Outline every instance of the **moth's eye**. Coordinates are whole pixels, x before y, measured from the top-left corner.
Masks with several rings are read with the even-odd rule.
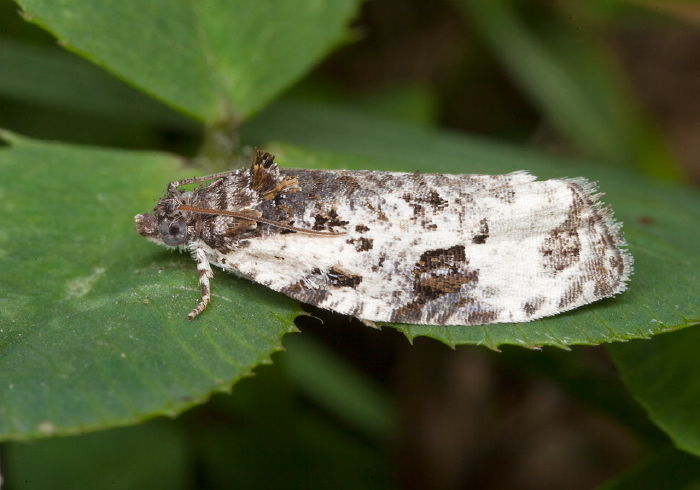
[[[164,220],[159,225],[159,230],[162,236],[163,243],[169,246],[177,246],[185,242],[187,229],[186,225],[180,221],[174,220]]]

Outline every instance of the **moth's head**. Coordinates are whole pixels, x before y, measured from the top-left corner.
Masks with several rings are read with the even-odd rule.
[[[136,227],[136,231],[149,240],[159,244],[172,247],[176,247],[186,245],[189,239],[195,238],[188,236],[188,228],[190,231],[189,235],[193,233],[191,225],[187,220],[184,213],[177,211],[177,207],[181,200],[169,195],[168,197],[161,199],[158,205],[151,213],[140,214],[135,216]]]
[[[150,213],[135,215],[136,227],[137,232],[146,238],[154,242],[168,246],[174,247],[186,244],[187,238],[187,226],[183,219],[170,219],[166,217],[158,217]]]

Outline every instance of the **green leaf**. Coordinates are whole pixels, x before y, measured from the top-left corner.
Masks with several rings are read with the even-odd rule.
[[[700,342],[700,328],[693,328],[656,337],[648,342],[632,342],[609,347],[614,361],[626,385],[634,397],[646,410],[653,422],[666,432],[678,447],[700,456],[700,361],[696,350]],[[682,310],[683,306],[680,302],[672,301],[670,307]],[[692,294],[697,294],[698,289],[694,289]]]
[[[57,488],[76,490],[108,489],[112,490],[145,488],[154,490],[161,489],[166,490],[191,488],[191,470],[188,464],[189,448],[187,442],[172,422],[160,420],[139,427],[125,428],[80,436],[57,438],[31,443],[9,443],[3,449],[3,471],[7,478],[6,485],[17,490],[39,490]]]
[[[293,389],[285,375],[285,357],[297,347],[289,344],[289,351],[274,354],[274,365],[259,366],[253,377],[242,380],[232,395],[217,394],[207,403],[173,420],[158,419],[136,427],[122,428],[77,436],[3,444],[2,466],[5,488],[24,490],[64,488],[73,490],[90,489],[111,489],[243,488],[247,489],[293,488],[309,488],[323,481],[323,488],[344,489],[393,489],[390,454],[384,446],[369,443],[364,434],[338,422],[333,416],[319,416],[319,407]]]
[[[0,438],[23,438],[70,433],[132,423],[160,414],[174,414],[207,398],[214,390],[225,390],[280,348],[282,335],[295,329],[292,319],[301,311],[297,303],[249,282],[218,273],[213,298],[217,308],[195,322],[186,322],[185,315],[200,299],[195,265],[188,257],[172,254],[143,240],[134,230],[133,215],[151,209],[170,178],[178,176],[179,161],[170,156],[40,143],[9,136],[12,146],[0,151],[0,173],[5,183],[0,200],[0,352]]]
[[[134,232],[133,215],[151,209],[169,181],[194,173],[180,169],[178,161],[169,156],[41,143],[9,136],[11,146],[0,151],[0,174],[6,184],[0,197],[0,354],[0,438],[24,438],[127,424],[158,414],[174,414],[207,397],[214,390],[225,390],[281,346],[282,333],[294,330],[292,319],[301,312],[297,302],[218,270],[212,284],[213,304],[192,324],[183,319],[199,298],[195,267],[190,257],[170,253],[145,241]],[[629,290],[622,295],[536,322],[472,327],[395,326],[410,338],[424,334],[449,344],[518,345],[524,346],[588,344],[643,337],[691,325],[700,319],[698,236],[699,199],[693,192],[670,184],[662,185],[624,173],[583,164],[561,167],[561,161],[491,143],[374,119],[347,111],[319,109],[307,104],[281,104],[245,129],[250,139],[275,137],[313,147],[309,149],[278,145],[278,160],[282,166],[426,171],[500,173],[525,168],[544,178],[578,174],[598,181],[624,226],[636,264]]]
[[[192,152],[187,146],[188,138],[182,138],[183,134],[199,134],[202,130],[197,122],[167,107],[145,94],[129,86],[83,59],[56,46],[42,47],[17,42],[0,40],[1,65],[0,76],[0,93],[2,109],[0,113],[0,126],[37,138],[105,146],[151,148],[158,145],[163,146],[165,134],[171,150],[174,143],[181,152]]]
[[[620,476],[600,487],[599,490],[628,490],[651,489],[682,490],[697,490],[700,486],[700,459],[673,448],[667,448],[657,452],[645,461]]]
[[[0,72],[0,94],[16,101],[75,112],[83,117],[86,115],[114,120],[125,120],[130,123],[170,125],[190,130],[196,127],[195,122],[165,107],[150,97],[126,85],[93,65],[78,57],[58,48],[39,47],[6,40],[0,40],[0,50],[3,68]]]
[[[88,0],[16,0],[24,10],[25,18],[51,31],[63,45],[176,108],[201,120],[214,122],[231,117],[242,119],[256,111],[308,71],[343,37],[348,22],[354,14],[359,0],[335,0],[331,2],[306,2],[302,8],[295,0],[212,0],[205,3],[182,0],[123,0],[119,2],[95,2]]]

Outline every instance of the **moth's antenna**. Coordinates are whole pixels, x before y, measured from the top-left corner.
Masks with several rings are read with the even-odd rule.
[[[267,224],[279,228],[312,235],[329,236],[336,236],[346,234],[346,232],[335,232],[315,230],[300,228],[259,217],[256,217],[246,213],[194,207],[187,205],[180,205],[177,209],[182,211],[186,211],[204,214],[229,216],[230,217]]]

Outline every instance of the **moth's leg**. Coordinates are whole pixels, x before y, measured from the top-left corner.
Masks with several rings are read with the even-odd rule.
[[[206,255],[203,249],[198,248],[193,251],[193,255],[197,263],[197,267],[201,289],[201,293],[202,297],[200,303],[188,314],[187,319],[192,320],[204,310],[210,301],[210,284],[209,280],[213,277],[213,273]]]

